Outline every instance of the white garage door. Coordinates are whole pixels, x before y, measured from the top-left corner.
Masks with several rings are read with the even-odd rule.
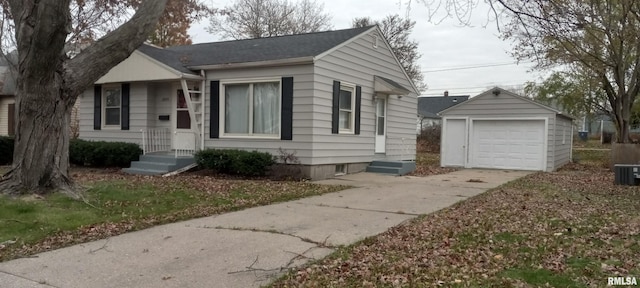
[[[545,147],[544,142],[545,124],[544,120],[501,120],[497,121],[491,120],[473,121],[473,128],[470,144],[471,153],[470,157],[471,167],[484,168],[512,169],[523,170],[544,170],[544,151]]]

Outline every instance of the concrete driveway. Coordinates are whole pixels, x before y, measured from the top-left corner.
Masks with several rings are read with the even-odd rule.
[[[0,263],[0,287],[57,287],[62,288],[83,287],[260,287],[288,269],[328,255],[339,245],[346,245],[377,234],[419,215],[433,212],[528,174],[522,171],[482,170],[474,169],[427,177],[398,177],[367,173],[354,174],[318,182],[329,184],[344,184],[356,187],[339,192],[203,218],[159,226],[106,239],[39,254],[32,257]]]

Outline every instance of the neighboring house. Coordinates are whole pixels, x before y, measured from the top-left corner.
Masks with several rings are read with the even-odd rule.
[[[7,59],[8,58],[16,57],[16,54],[11,53],[6,57],[0,56],[0,136],[11,136],[15,135],[15,130],[17,118],[17,112],[15,104],[16,84],[17,75],[15,70],[12,68]],[[78,116],[79,100],[77,100],[73,108],[71,116],[71,122],[70,126],[71,130],[71,136],[77,136],[79,119]],[[18,59],[11,59],[12,62]]]
[[[418,115],[417,128],[418,134],[423,128],[441,124],[441,117],[437,114],[442,111],[465,101],[469,99],[469,95],[453,96],[449,96],[448,91],[444,91],[444,96],[436,97],[418,97]]]
[[[93,89],[85,92],[81,103],[80,124],[80,138],[89,140],[122,141],[141,144],[145,153],[167,151],[187,155],[204,148],[239,149],[265,151],[277,156],[280,148],[290,153],[296,152],[305,174],[312,179],[328,178],[338,174],[364,171],[373,160],[415,160],[415,111],[417,103],[417,90],[392,52],[377,26],[267,38],[207,43],[165,48],[143,45],[128,58],[99,79]],[[142,171],[153,165],[149,163],[128,170],[135,173],[159,174],[168,170]],[[143,162],[152,161],[144,157]]]
[[[443,123],[441,150],[441,167],[489,168],[543,171],[554,171],[571,160],[573,133],[572,117],[566,115],[560,111],[497,87],[441,112]]]
[[[16,81],[15,74],[4,57],[0,56],[0,136],[13,136],[15,133],[15,122],[16,118],[15,103],[14,97],[16,88]]]
[[[578,117],[576,121],[576,125],[578,128],[578,132],[587,132],[591,135],[599,135],[603,132],[614,133],[616,132],[615,125],[612,120],[610,116],[604,113],[596,113],[591,115]]]

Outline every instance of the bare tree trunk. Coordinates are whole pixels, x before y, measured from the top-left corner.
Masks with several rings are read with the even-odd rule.
[[[57,191],[61,191],[75,198],[81,196],[68,176],[69,162],[70,117],[73,106],[78,96],[113,67],[128,57],[152,32],[168,0],[146,0],[131,19],[87,48],[71,60],[64,53],[65,40],[71,29],[70,0],[48,0],[32,1],[8,0],[16,26],[16,35],[19,58],[16,95],[18,118],[12,169],[0,181],[0,193],[17,195],[34,193],[43,194]]]
[[[72,197],[77,198],[74,187],[68,176],[69,139],[71,110],[74,105],[70,103],[68,96],[62,95],[61,83],[52,83],[48,84],[36,83],[38,79],[23,79],[21,85],[26,89],[17,100],[18,120],[18,129],[16,134],[12,169],[7,174],[7,181],[0,182],[0,191],[10,194],[27,194],[32,193],[43,194],[53,189],[59,189]]]

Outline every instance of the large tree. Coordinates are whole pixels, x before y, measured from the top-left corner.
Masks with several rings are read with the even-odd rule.
[[[67,37],[66,49],[71,57],[96,39],[115,29],[129,19],[132,15],[142,4],[144,0],[70,0],[71,31]],[[178,45],[186,45],[191,44],[191,38],[188,31],[192,23],[214,14],[217,10],[208,6],[201,0],[168,0],[165,9],[157,23],[153,32],[147,40],[152,44],[163,47]],[[3,51],[12,51],[16,45],[14,35],[15,29],[8,5],[0,3],[2,20],[0,30]]]
[[[18,73],[16,99],[17,121],[13,162],[11,170],[0,179],[0,192],[6,194],[45,193],[60,190],[72,196],[78,196],[72,181],[68,176],[69,160],[69,125],[71,109],[78,96],[113,67],[125,59],[146,40],[153,30],[166,5],[167,0],[144,1],[129,20],[91,44],[72,58],[67,55],[65,49],[66,41],[72,31],[71,0],[42,0],[38,1],[6,0],[5,12],[10,14],[14,22],[16,46],[18,53]]]
[[[396,56],[408,75],[413,81],[419,89],[423,90],[427,87],[424,83],[424,77],[417,62],[421,56],[418,50],[418,43],[409,38],[412,31],[415,26],[416,22],[409,19],[404,19],[398,15],[389,15],[380,21],[373,21],[370,17],[355,18],[353,21],[353,27],[363,27],[377,24],[380,28],[383,35],[389,44],[393,52]]]
[[[483,0],[490,4],[493,17],[498,20],[498,24],[505,39],[514,41],[514,55],[520,59],[534,59],[538,61],[538,68],[543,69],[560,66],[568,70],[579,70],[598,83],[597,88],[606,96],[616,128],[616,143],[626,143],[630,142],[629,131],[631,120],[631,112],[640,89],[640,22],[640,1],[628,0],[532,0],[528,1],[510,0]],[[438,7],[445,8],[448,15],[455,15],[463,22],[468,21],[470,12],[478,4],[479,0],[440,0],[429,6],[433,16]]]
[[[588,116],[595,113],[606,114],[611,114],[611,110],[607,102],[606,97],[602,91],[597,88],[598,83],[594,81],[589,77],[576,71],[555,71],[540,83],[530,82],[526,83],[524,89],[525,95],[541,103],[555,107],[573,116]]]
[[[259,38],[314,32],[326,30],[332,28],[330,22],[331,18],[328,14],[324,12],[323,4],[310,0],[301,0],[297,2],[292,2],[285,0],[236,0],[234,3],[218,11],[220,15],[211,19],[211,24],[208,30],[211,33],[216,33],[227,39],[236,39]]]
[[[193,22],[214,15],[215,10],[209,7],[200,1],[196,0],[169,0],[163,13],[158,22],[154,31],[148,41],[155,45],[162,47],[181,45],[188,45],[192,43],[191,37],[187,32]],[[131,0],[133,8],[138,8],[142,4],[143,0]]]

